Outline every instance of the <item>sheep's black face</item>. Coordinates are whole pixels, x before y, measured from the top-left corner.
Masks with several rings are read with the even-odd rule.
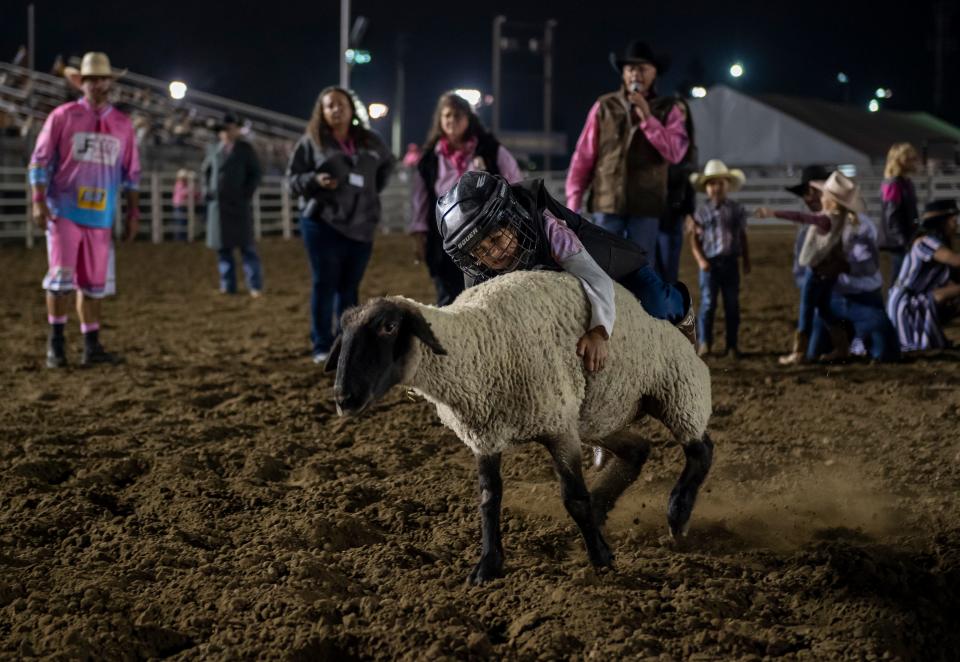
[[[435,353],[445,354],[423,317],[414,307],[382,299],[346,312],[342,320],[342,333],[336,341],[326,364],[326,371],[336,369],[334,396],[339,412],[358,413],[382,396],[401,380],[417,338],[429,346]]]

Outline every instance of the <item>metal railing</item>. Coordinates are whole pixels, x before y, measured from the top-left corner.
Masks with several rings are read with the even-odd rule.
[[[157,243],[185,237],[189,242],[206,236],[203,202],[191,194],[183,214],[178,214],[173,204],[175,172],[151,172],[141,177],[139,206],[141,214],[139,237]],[[0,241],[24,241],[26,246],[33,246],[43,234],[30,220],[30,195],[25,168],[0,168]],[[253,198],[255,237],[273,236],[292,237],[297,233],[297,200],[291,195],[284,176],[274,175],[264,177]],[[754,177],[749,179],[742,189],[731,196],[750,210],[759,206],[797,209],[797,199],[783,188],[795,184],[797,177]],[[410,172],[402,169],[395,173],[381,195],[382,211],[381,229],[384,233],[403,232],[409,220]],[[960,198],[960,174],[943,174],[914,178],[920,202],[935,198]],[[880,211],[880,176],[858,178],[870,216],[878,219]],[[564,172],[555,172],[530,174],[545,178],[548,191],[563,201]],[[118,208],[118,221],[122,214],[125,204],[122,200]],[[776,224],[777,220],[765,220],[763,224]]]

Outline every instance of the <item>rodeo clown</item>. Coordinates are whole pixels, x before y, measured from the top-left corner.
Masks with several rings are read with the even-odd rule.
[[[69,303],[68,294],[77,290],[77,308],[84,340],[81,364],[114,363],[117,357],[105,351],[99,341],[102,298],[107,294],[108,265],[111,261],[111,235],[118,189],[123,188],[127,197],[125,238],[131,241],[137,232],[139,216],[137,187],[140,169],[134,130],[129,119],[109,104],[108,97],[113,81],[126,72],[114,72],[105,53],[90,52],[84,55],[80,69],[69,67],[64,72],[69,81],[84,93],[81,99],[61,105],[49,114],[38,137],[29,167],[29,179],[32,189],[32,215],[35,223],[47,232],[48,271],[44,279],[49,327],[47,367],[60,368],[67,364],[64,335]]]
[[[613,282],[618,282],[632,292],[651,316],[673,322],[691,342],[695,344],[695,318],[687,288],[681,283],[667,284],[658,276],[640,247],[591,223],[555,200],[547,191],[541,179],[527,180],[511,186],[500,176],[471,171],[461,176],[454,187],[438,200],[436,215],[444,249],[467,276],[468,286],[508,272],[527,269],[550,269],[567,271],[580,279],[591,308],[590,322],[576,349],[588,372],[602,370],[607,357],[607,345],[616,317]]]

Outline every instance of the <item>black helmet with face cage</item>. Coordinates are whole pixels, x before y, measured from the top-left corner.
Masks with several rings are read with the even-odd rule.
[[[437,203],[436,216],[444,250],[462,270],[476,281],[486,280],[498,274],[534,266],[540,236],[529,213],[518,203],[505,178],[485,172],[469,171],[462,175],[453,188],[442,196]],[[499,230],[506,231],[510,239],[508,250],[513,253],[510,264],[498,269],[489,268],[482,262],[481,242]]]

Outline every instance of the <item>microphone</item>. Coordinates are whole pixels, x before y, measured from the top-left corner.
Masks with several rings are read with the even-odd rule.
[[[629,89],[631,93],[636,93],[641,91],[642,87],[639,82],[634,81],[636,82],[631,83]]]

